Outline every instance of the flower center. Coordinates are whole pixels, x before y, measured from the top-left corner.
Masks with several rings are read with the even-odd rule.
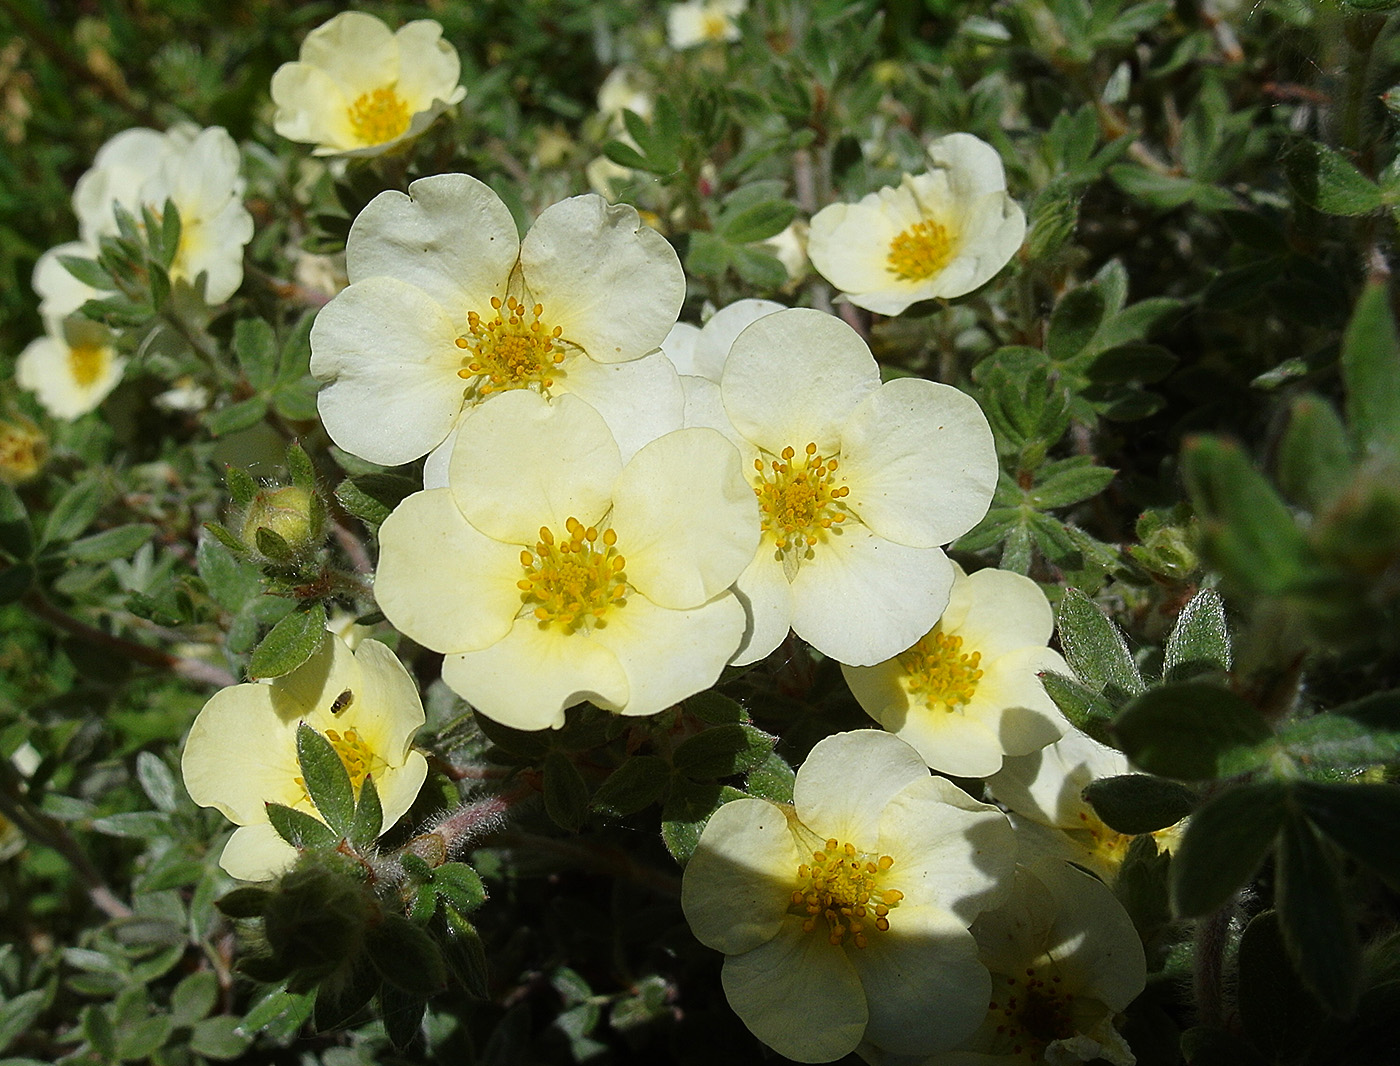
[[[566,358],[566,342],[561,341],[562,328],[557,326],[550,330],[540,319],[544,308],[539,303],[528,309],[514,297],[509,297],[503,305],[499,298],[493,296],[491,304],[496,313],[492,320],[484,322],[475,311],[468,314],[468,333],[455,341],[457,347],[465,351],[464,364],[457,374],[464,379],[475,379],[473,388],[482,399],[494,392],[538,385],[542,390],[552,387],[559,366]]]
[[[983,674],[979,668],[981,652],[962,653],[963,637],[947,634],[936,627],[898,657],[910,694],[922,697],[930,709],[941,708],[947,712],[953,712],[970,701]]]
[[[364,145],[374,145],[393,140],[401,135],[409,128],[411,117],[406,101],[391,87],[384,87],[360,95],[347,110],[348,118],[355,135]]]
[[[724,39],[729,27],[728,21],[723,15],[711,12],[704,15],[702,19],[702,33],[705,39],[712,41],[720,41]]]
[[[997,1047],[999,1052],[1027,1056],[1027,1061],[1040,1062],[1043,1050],[1050,1042],[1072,1038],[1076,1031],[1070,1008],[1074,998],[1061,988],[1061,977],[1057,975],[1044,976],[1035,968],[1026,968],[1024,976],[1002,977],[994,975],[994,993],[989,1008],[996,1021]]]
[[[387,763],[374,752],[354,728],[343,730],[328,729],[323,733],[340,759],[350,779],[352,788],[357,795],[366,777],[373,773],[377,774],[387,767]],[[304,778],[298,775],[295,780],[302,790],[307,802],[311,802]]]
[[[754,464],[759,476],[754,487],[760,506],[763,532],[772,535],[779,556],[790,551],[799,551],[807,558],[826,530],[845,521],[844,506],[839,501],[850,493],[848,488],[836,485],[837,457],[819,457],[816,443],[806,445],[804,460],[798,463],[794,447],[785,447],[779,460],[771,460],[766,470],[762,459],[755,459]]]
[[[70,349],[68,357],[70,370],[74,380],[81,387],[91,386],[101,375],[108,362],[107,350],[104,346],[93,344],[78,344]]]
[[[883,932],[889,929],[889,914],[904,897],[898,889],[880,889],[880,880],[892,868],[894,860],[888,855],[873,857],[860,852],[851,844],[831,839],[826,840],[824,848],[813,851],[811,863],[802,863],[797,869],[797,887],[792,890],[790,913],[805,915],[803,930],[812,933],[819,917],[825,917],[831,945],[843,945],[848,933],[857,948],[868,946],[868,931],[873,928]]]
[[[927,219],[911,226],[900,233],[891,241],[887,259],[887,270],[901,280],[922,281],[943,270],[953,258],[952,242],[947,229],[937,222]]]
[[[600,534],[596,527],[586,527],[574,516],[566,522],[567,537],[558,538],[546,527],[542,527],[534,552],[524,549],[519,556],[526,575],[517,583],[523,603],[543,627],[555,623],[568,634],[585,627],[606,625],[605,616],[611,608],[624,606],[628,590],[625,571],[625,560],[616,550],[616,534],[610,527]]]

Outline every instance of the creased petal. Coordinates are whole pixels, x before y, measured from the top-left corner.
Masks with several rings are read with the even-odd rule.
[[[398,73],[398,47],[393,34],[383,22],[371,15],[352,11],[341,13],[309,33],[302,43],[299,59],[303,62],[323,70],[343,87],[351,99],[361,94],[393,83]]]
[[[866,852],[873,850],[879,837],[883,810],[907,786],[930,777],[927,767],[913,748],[884,731],[869,729],[836,734],[817,743],[799,769],[794,786],[794,805],[801,822],[823,838],[832,837]]]
[[[747,620],[744,639],[732,665],[741,666],[758,661],[775,650],[788,634],[794,610],[792,590],[784,572],[782,563],[775,559],[767,541],[760,543],[758,552],[736,582],[735,592],[745,609]]]
[[[449,102],[457,93],[460,74],[460,60],[454,47],[442,39],[442,26],[432,19],[411,21],[399,28],[395,34],[399,55],[399,68],[396,89],[413,113],[430,108],[434,100]]]
[[[679,376],[664,355],[658,352],[623,363],[599,363],[585,357],[567,360],[568,371],[556,380],[555,392],[569,393],[585,401],[601,415],[617,442],[622,462],[627,463],[639,449],[667,433],[682,428],[684,421],[684,394]]]
[[[302,790],[295,780],[299,773],[295,750],[296,717],[289,720],[274,708],[271,685],[250,683],[229,687],[216,692],[195,719],[185,745],[181,765],[185,787],[196,804],[215,808],[236,824],[266,823],[265,803],[271,801],[291,805],[301,798]]]

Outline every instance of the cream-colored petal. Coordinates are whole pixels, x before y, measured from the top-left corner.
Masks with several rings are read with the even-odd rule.
[[[860,400],[879,386],[878,366],[857,333],[838,318],[807,308],[793,308],[761,317],[743,330],[732,345],[720,385],[725,410],[738,433],[775,456],[791,446],[800,454],[809,442],[816,443],[821,455],[836,454],[843,425]]]
[[[524,576],[519,547],[489,538],[469,524],[454,504],[450,490],[438,489],[414,494],[403,501],[380,527],[380,554],[375,586],[376,601],[395,627],[424,646],[447,653],[478,650],[507,635],[522,604],[516,582]]]
[[[785,309],[784,305],[769,300],[757,299],[742,299],[720,308],[704,325],[692,354],[692,368],[680,372],[705,378],[717,383],[721,380],[723,369],[734,342],[742,331],[754,321]]]
[[[201,233],[206,246],[203,254],[186,257],[184,265],[191,280],[203,275],[205,299],[212,306],[228,301],[240,287],[243,279],[243,249],[252,238],[254,230],[253,218],[239,198],[230,198],[222,210],[202,224]]]
[[[977,944],[962,921],[941,908],[901,904],[891,912],[888,932],[871,934],[866,948],[848,952],[866,992],[869,1017],[864,1040],[884,1051],[902,1055],[921,1055],[953,1047],[975,1031],[986,1013],[992,979],[977,957]]]
[[[453,343],[457,332],[443,309],[432,297],[413,286],[389,277],[367,278],[345,289],[319,312],[311,330],[311,373],[328,384],[318,393],[318,409],[328,432],[339,446],[357,456],[382,465],[399,465],[426,454],[444,440],[457,421],[463,402],[465,386],[458,374],[462,356]]]
[[[610,608],[603,624],[592,629],[589,639],[611,651],[627,676],[627,700],[625,705],[596,700],[600,706],[630,716],[654,714],[713,685],[739,644],[746,624],[743,608],[731,593],[723,593],[710,602],[685,610],[673,610],[655,605],[635,591],[624,606]]]
[[[890,886],[901,890],[912,903],[941,907],[968,924],[1008,891],[1016,855],[1014,834],[1005,815],[992,805],[979,803],[944,778],[927,775],[907,785],[884,804],[879,817],[878,852],[894,857],[894,865],[886,876]]]
[[[362,680],[360,663],[346,642],[327,631],[322,637],[317,649],[296,669],[277,678],[269,685],[273,711],[294,731],[295,722],[306,720],[315,728],[321,728],[321,720],[329,717],[328,710],[339,694],[347,689],[359,690]]]
[[[567,708],[589,700],[612,706],[624,706],[628,701],[628,679],[613,653],[582,633],[565,634],[552,625],[544,627],[528,618],[520,620],[503,639],[483,650],[447,656],[443,666],[443,680],[482,714],[513,729],[532,730],[563,727]]]
[[[78,241],[65,243],[45,251],[36,262],[32,276],[32,289],[41,298],[40,312],[47,319],[56,319],[60,321],[79,309],[84,303],[103,294],[73,276],[61,262],[61,257],[97,258],[98,248]],[[51,333],[59,332],[51,328]]]
[[[946,604],[953,576],[946,557],[939,548],[913,548],[884,539],[855,521],[836,528],[812,549],[813,557],[803,561],[792,582],[793,610],[792,629],[825,655],[851,665],[869,665],[880,662],[910,647],[934,625]]]
[[[364,640],[353,651],[355,679],[346,683],[348,688],[336,688],[337,682],[326,685],[307,718],[308,724],[323,732],[329,728],[355,729],[374,751],[395,767],[402,766],[412,738],[426,720],[416,685],[404,666],[389,648],[376,640]],[[348,706],[340,698],[347,690],[352,693]]]
[[[761,453],[753,444],[740,435],[729,420],[724,408],[719,384],[704,378],[688,375],[683,375],[679,378],[685,400],[684,428],[710,428],[720,433],[739,450],[742,468],[746,473],[754,468],[754,461],[760,459]]]
[[[801,856],[788,827],[788,820],[780,806],[761,799],[740,799],[722,805],[711,817],[684,872],[680,902],[691,931],[704,945],[729,954],[744,953],[774,938],[788,909]]]
[[[513,218],[499,197],[487,185],[465,174],[442,174],[418,179],[410,184],[408,195],[391,189],[378,195],[355,218],[347,243],[347,273],[351,283],[375,275],[387,275],[418,287],[444,307],[459,331],[466,330],[468,312],[476,311],[486,321],[492,320],[491,298],[506,298],[507,282],[521,247]]]
[[[448,478],[451,456],[455,445],[458,427],[454,427],[443,441],[427,455],[424,461],[423,472],[423,489],[447,488],[449,484]]]
[[[296,861],[297,851],[280,837],[267,821],[238,828],[228,840],[220,857],[219,864],[231,877],[246,881],[268,881],[285,872]]]
[[[840,469],[850,493],[843,502],[873,531],[888,539],[917,548],[945,544],[973,527],[985,515],[997,483],[999,469],[991,429],[977,402],[954,387],[917,378],[901,378],[884,384],[858,404],[841,430]]]
[[[278,135],[297,142],[326,146],[336,149],[349,149],[358,145],[349,116],[350,101],[341,85],[324,70],[301,62],[292,62],[281,65],[272,77],[270,91],[276,110],[274,116],[274,130]]]
[[[695,352],[701,332],[700,327],[685,322],[676,322],[661,344],[661,352],[673,365],[680,375],[695,375],[699,373],[695,358]]]
[[[868,1019],[866,997],[855,970],[843,948],[829,944],[823,935],[803,933],[799,916],[787,915],[774,938],[746,953],[727,956],[722,972],[722,983],[730,1006],[757,1038],[782,1055],[803,1063],[830,1062],[854,1050],[862,1038]]]
[[[733,665],[744,666],[762,659],[776,649],[788,635],[794,610],[791,586],[785,575],[781,561],[775,559],[770,542],[763,541],[752,561],[736,581],[735,592],[746,612],[746,630],[740,649],[733,658]]]
[[[423,754],[416,750],[409,752],[402,765],[383,772],[380,778],[375,781],[383,811],[383,820],[381,832],[386,832],[407,812],[417,798],[427,775],[427,762]]]
[[[22,388],[35,392],[40,404],[58,419],[73,420],[95,409],[120,381],[127,360],[117,356],[109,333],[99,324],[71,316],[62,323],[67,337],[44,336],[31,341],[17,358],[15,366],[16,383]],[[75,365],[81,365],[82,374],[75,372]]]
[[[738,451],[716,431],[696,428],[671,432],[642,448],[626,466],[612,488],[613,510],[610,522],[618,537],[618,549],[626,557],[628,581],[658,605],[681,610],[707,602],[732,585],[752,560],[759,537],[759,514],[756,498],[741,470]]]
[[[1127,756],[1094,740],[1078,730],[1070,728],[1059,741],[1035,752],[1006,760],[1001,772],[988,780],[988,787],[996,798],[1018,813],[1051,826],[1077,828],[1081,825],[1080,814],[1091,810],[1081,796],[1083,789],[1095,779],[1131,773]]]
[[[1146,966],[1142,943],[1127,912],[1104,883],[1064,862],[1047,861],[1036,865],[1031,871],[1044,890],[1031,898],[1052,917],[1047,943],[1041,945],[1072,992],[1096,999],[1114,1011],[1122,1011],[1141,993],[1145,985]]]
[[[675,323],[685,296],[685,278],[675,251],[664,237],[641,221],[635,209],[627,205],[611,205],[594,193],[566,199],[544,210],[521,244],[520,263],[530,299],[544,306],[543,320],[562,329],[564,341],[580,346],[592,359],[607,363],[628,361],[658,349]]]
[[[544,525],[557,537],[564,536],[567,519],[574,517],[588,527],[602,520],[609,507],[613,485],[622,469],[618,447],[603,418],[585,402],[567,393],[550,402],[533,391],[521,389],[501,393],[476,406],[462,422],[449,469],[449,485],[460,510],[478,530],[498,540],[534,547]]]
[[[1018,251],[1024,239],[1026,224],[1023,210],[1004,193],[993,193],[970,208],[957,257],[942,273],[928,280],[927,284],[937,296],[952,299],[977,289],[997,274]]]
[[[1054,629],[1053,611],[1041,587],[1028,577],[1011,571],[988,568],[967,576],[965,588],[956,588],[953,596],[965,602],[965,610],[954,625],[944,622],[944,632],[955,632],[963,638],[965,647],[981,652],[984,661],[990,661],[1016,649],[1046,645]]]
[[[265,803],[270,801],[291,805],[303,796],[295,780],[299,774],[295,746],[296,717],[287,718],[274,706],[272,688],[269,684],[242,684],[219,690],[196,716],[185,744],[181,765],[185,787],[196,804],[215,808],[240,826],[266,821]]]
[[[794,785],[794,805],[801,822],[823,839],[834,837],[843,844],[851,843],[860,851],[874,851],[879,840],[885,807],[910,784],[929,778],[928,768],[913,748],[884,731],[865,729],[836,734],[817,742],[799,769]]]
[[[903,220],[894,218],[883,208],[877,194],[870,194],[857,203],[836,203],[823,208],[811,219],[807,251],[814,268],[843,293],[863,293],[887,289],[912,291],[913,285],[899,281],[889,268],[888,257],[891,243],[904,227]]]
[[[299,57],[302,62],[323,70],[342,86],[349,98],[393,84],[398,74],[399,50],[393,34],[381,20],[365,13],[350,11],[339,14],[314,30],[303,40]]]
[[[406,23],[396,33],[399,56],[399,68],[396,89],[412,112],[427,110],[435,100],[450,102],[459,88],[460,60],[454,47],[442,38],[442,26],[434,20],[424,19]]]
[[[567,372],[557,377],[552,391],[556,394],[569,393],[585,401],[602,416],[618,445],[621,461],[626,464],[639,449],[667,433],[682,428],[684,421],[684,394],[679,376],[662,353],[656,352],[624,363],[600,363],[583,356],[566,360]]]

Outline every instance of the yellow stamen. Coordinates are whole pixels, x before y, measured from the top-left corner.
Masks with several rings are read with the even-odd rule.
[[[891,241],[887,259],[887,270],[901,280],[922,281],[943,270],[953,258],[953,243],[947,229],[936,221],[925,219],[902,231]]]
[[[360,95],[347,110],[349,122],[356,137],[364,146],[375,145],[394,140],[410,127],[411,117],[406,101],[398,95],[393,87],[384,87]]]
[[[378,775],[387,765],[384,759],[374,752],[353,727],[345,730],[328,729],[323,733],[339,757],[350,779],[352,787],[357,795],[366,777],[372,774]],[[304,778],[298,776],[294,778],[309,801]]]
[[[771,459],[766,468],[762,459],[756,459],[754,487],[760,506],[763,533],[772,535],[778,557],[792,551],[804,558],[812,558],[812,550],[832,528],[844,522],[848,516],[841,500],[849,494],[849,488],[838,484],[838,457],[820,457],[816,443],[807,443],[804,458],[799,461],[793,446],[784,448],[779,459]]]
[[[895,863],[891,856],[884,855],[877,858],[858,851],[852,843],[827,839],[824,848],[813,851],[811,863],[802,863],[797,870],[797,883],[790,895],[790,912],[804,918],[802,929],[809,933],[816,929],[818,918],[825,918],[829,943],[840,946],[849,938],[858,949],[868,946],[871,929],[882,932],[890,929],[889,915],[904,897],[899,889],[881,888],[880,881]]]
[[[547,527],[542,527],[534,552],[522,550],[520,557],[525,575],[517,583],[525,609],[543,626],[557,623],[561,629],[569,633],[606,624],[606,615],[611,608],[624,606],[629,589],[626,582],[625,559],[616,550],[616,534],[611,528],[601,531],[594,527],[586,527],[574,516],[566,521],[566,535],[557,538]]]
[[[98,380],[107,367],[109,360],[109,352],[106,347],[94,344],[78,344],[71,348],[68,355],[69,367],[75,382],[82,387],[88,387]]]
[[[898,657],[911,696],[922,698],[929,708],[952,712],[958,710],[972,699],[983,673],[979,668],[981,652],[962,653],[962,636],[946,634],[937,626],[911,648]]]
[[[513,296],[503,302],[497,297],[490,300],[495,317],[487,322],[475,311],[468,313],[468,333],[456,339],[456,346],[465,353],[458,376],[473,382],[469,389],[479,399],[498,391],[535,386],[542,391],[548,390],[563,371],[561,366],[567,354],[567,342],[562,340],[562,327],[549,328],[540,320],[544,310],[540,303],[528,308]]]

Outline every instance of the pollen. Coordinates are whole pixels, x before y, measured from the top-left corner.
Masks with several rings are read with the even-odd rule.
[[[890,855],[874,856],[861,852],[851,843],[843,843],[833,838],[825,841],[824,847],[814,850],[810,862],[801,864],[797,869],[796,886],[791,892],[789,912],[805,917],[802,927],[806,933],[816,930],[820,918],[824,920],[829,942],[838,947],[849,939],[858,948],[867,947],[872,931],[884,932],[890,928],[889,916],[904,897],[898,889],[882,887],[882,882],[895,863]]]
[[[801,459],[792,446],[784,448],[779,459],[753,461],[757,475],[753,486],[760,505],[762,532],[772,536],[778,557],[791,552],[806,558],[812,558],[812,550],[834,526],[838,526],[848,518],[843,501],[850,489],[838,483],[839,458],[820,456],[816,443],[808,443]]]
[[[901,280],[922,281],[942,271],[953,258],[953,243],[947,229],[936,221],[925,219],[902,231],[891,241],[887,258],[887,270]]]
[[[348,120],[357,139],[366,146],[381,144],[396,139],[410,127],[411,117],[406,101],[398,95],[393,87],[383,87],[360,95],[347,109]]]
[[[946,633],[937,626],[912,647],[898,657],[911,696],[922,698],[930,709],[942,709],[950,714],[971,701],[984,672],[979,667],[981,656],[979,651],[963,652],[963,637]]]
[[[72,347],[68,355],[69,368],[75,382],[82,387],[88,387],[98,380],[107,366],[109,358],[107,348],[93,344],[80,344]]]
[[[608,613],[625,605],[628,590],[624,558],[616,549],[616,533],[610,528],[601,532],[595,527],[586,527],[574,516],[567,520],[564,535],[557,536],[547,527],[542,527],[534,551],[523,549],[520,556],[525,575],[517,583],[525,610],[544,627],[555,625],[567,633],[605,625]]]
[[[488,322],[475,311],[468,313],[468,333],[456,340],[456,346],[464,352],[463,365],[457,375],[473,382],[471,388],[480,400],[498,391],[530,387],[545,391],[554,385],[568,351],[560,326],[549,328],[541,319],[544,309],[541,303],[528,307],[515,297],[508,297],[503,304],[498,296],[490,300],[494,315]]]

